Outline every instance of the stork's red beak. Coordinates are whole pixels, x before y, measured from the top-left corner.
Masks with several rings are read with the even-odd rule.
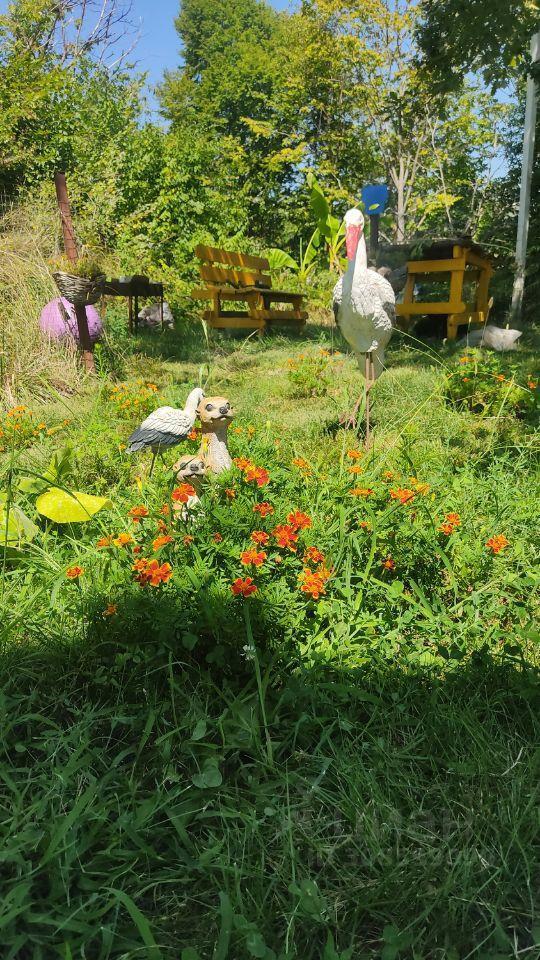
[[[354,260],[355,258],[360,237],[362,233],[362,225],[348,225],[346,228],[346,252],[348,260]]]

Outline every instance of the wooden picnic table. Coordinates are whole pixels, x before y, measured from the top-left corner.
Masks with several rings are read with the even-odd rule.
[[[151,282],[148,277],[141,275],[136,275],[129,277],[109,280],[105,283],[103,292],[105,296],[124,297],[128,298],[129,322],[130,333],[138,329],[139,321],[139,299],[148,298],[159,299],[160,307],[161,324],[163,330],[163,312],[164,290],[162,282]]]
[[[430,240],[423,244],[420,255],[416,254],[419,245],[386,245],[383,250],[390,252],[400,249],[416,253],[413,258],[407,260],[407,278],[404,290],[403,302],[396,304],[396,314],[406,329],[414,317],[421,315],[446,315],[448,340],[455,340],[459,325],[486,324],[492,303],[489,297],[489,283],[494,271],[491,261],[480,245],[467,236]],[[449,279],[449,291],[447,299],[414,301],[415,286],[420,282],[439,281]],[[475,285],[472,301],[465,301],[464,286],[470,283]]]

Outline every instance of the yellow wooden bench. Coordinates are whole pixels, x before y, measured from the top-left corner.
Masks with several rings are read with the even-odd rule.
[[[492,302],[489,298],[489,281],[494,271],[490,261],[476,245],[449,241],[445,245],[442,241],[426,251],[427,258],[422,260],[412,260],[407,262],[407,277],[402,303],[396,304],[396,313],[401,325],[407,327],[413,316],[426,315],[446,315],[447,325],[447,337],[450,341],[456,338],[459,324],[483,324],[487,322]],[[447,275],[451,276],[448,301],[422,302],[414,301],[414,289],[417,282],[422,279],[441,280]],[[473,282],[476,286],[473,303],[464,302],[464,286],[466,282]]]
[[[212,307],[204,312],[204,318],[212,328],[239,329],[255,329],[261,332],[271,323],[283,323],[304,324],[308,314],[302,308],[303,294],[273,289],[269,272],[269,261],[264,258],[202,245],[198,245],[194,251],[200,262],[199,268],[200,276],[207,286],[194,289],[191,294],[194,299],[211,301]],[[237,305],[243,302],[247,307],[242,310],[225,308],[225,304]],[[290,304],[289,308],[281,309],[271,305],[276,304]]]

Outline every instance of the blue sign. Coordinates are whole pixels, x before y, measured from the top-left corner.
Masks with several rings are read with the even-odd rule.
[[[388,201],[388,186],[385,184],[364,185],[361,192],[362,200],[365,208],[365,212],[369,215],[380,214],[384,213],[385,208]]]

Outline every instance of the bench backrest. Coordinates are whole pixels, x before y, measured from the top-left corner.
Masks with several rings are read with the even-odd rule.
[[[267,259],[260,257],[226,250],[203,245],[198,245],[194,250],[201,263],[199,269],[201,278],[207,283],[217,285],[229,285],[235,287],[253,287],[265,289],[271,289],[271,276],[266,272],[269,268],[269,263]]]

